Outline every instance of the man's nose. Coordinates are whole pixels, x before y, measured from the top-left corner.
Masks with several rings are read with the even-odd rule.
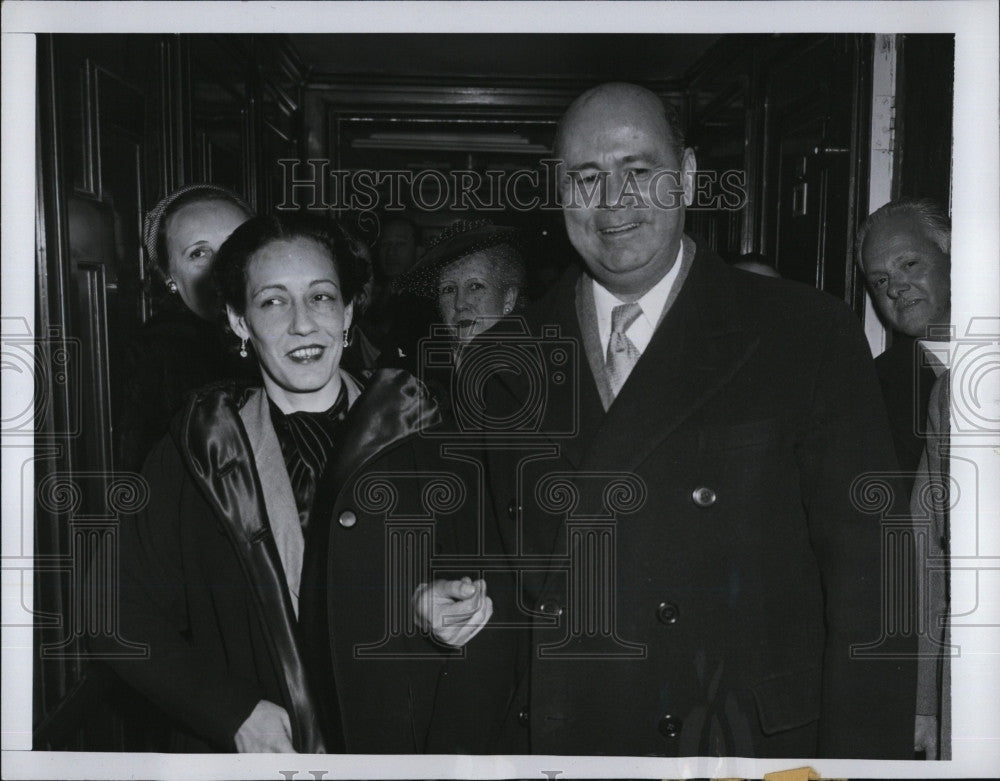
[[[909,283],[904,279],[896,278],[898,279],[890,279],[887,286],[888,296],[891,299],[897,299],[904,293],[909,290]]]
[[[622,200],[622,195],[626,180],[624,174],[611,171],[601,182],[602,189],[601,196],[598,204],[600,208],[609,209],[618,209],[623,208]]]

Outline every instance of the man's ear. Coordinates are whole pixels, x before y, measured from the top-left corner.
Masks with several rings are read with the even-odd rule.
[[[682,160],[682,176],[685,206],[689,207],[694,203],[695,187],[695,175],[697,168],[697,164],[694,151],[690,147],[685,149]]]
[[[233,332],[242,340],[250,340],[250,334],[245,322],[245,317],[236,313],[231,306],[226,304],[226,312],[228,321]]]

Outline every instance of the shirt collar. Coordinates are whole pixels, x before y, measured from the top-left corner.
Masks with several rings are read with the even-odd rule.
[[[926,339],[918,339],[917,341],[923,351],[923,362],[933,370],[936,376],[941,376],[950,366],[951,360],[955,347],[955,343],[951,341],[938,341]]]
[[[643,313],[626,332],[640,353],[644,351],[650,340],[677,279],[682,264],[683,240],[679,244],[677,256],[669,271],[637,301]],[[624,303],[596,280],[592,278],[594,300],[602,348],[606,350],[611,330],[611,315],[613,308]]]

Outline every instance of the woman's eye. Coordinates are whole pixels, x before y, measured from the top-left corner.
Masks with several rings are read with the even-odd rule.
[[[485,284],[481,282],[476,281],[469,284],[469,289],[476,291],[481,290],[485,288]]]
[[[271,307],[278,306],[284,303],[282,299],[277,297],[273,297],[264,299],[260,303],[261,308],[267,308]]]
[[[438,295],[443,296],[452,294],[454,291],[454,287],[449,285],[450,286],[444,286],[439,288]]]
[[[335,295],[328,293],[318,293],[313,296],[313,300],[319,302],[331,302],[335,300]]]
[[[646,178],[650,173],[650,169],[646,168],[634,168],[629,170],[629,173],[633,176],[637,178]]]

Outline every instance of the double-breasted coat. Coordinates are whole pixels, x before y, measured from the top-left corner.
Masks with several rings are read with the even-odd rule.
[[[854,314],[835,298],[794,283],[765,279],[731,269],[685,237],[685,274],[679,292],[613,405],[605,412],[588,360],[576,300],[580,272],[567,274],[525,317],[529,337],[514,338],[481,393],[466,392],[470,406],[484,398],[484,410],[456,408],[456,417],[481,433],[499,556],[509,557],[508,572],[485,573],[497,609],[492,624],[468,644],[471,657],[500,639],[521,633],[520,682],[507,696],[506,719],[492,738],[494,747],[542,754],[689,755],[912,758],[915,667],[889,650],[884,633],[887,579],[880,519],[851,493],[858,477],[894,470],[895,458],[870,353]],[[517,342],[530,343],[537,370],[516,366]]]

